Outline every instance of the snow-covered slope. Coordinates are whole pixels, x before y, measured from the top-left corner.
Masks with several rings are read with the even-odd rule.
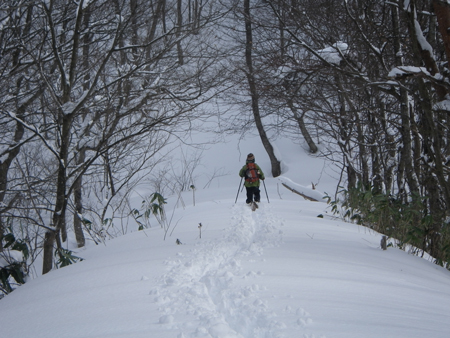
[[[175,211],[166,240],[162,228],[156,227],[132,233],[109,241],[104,245],[86,248],[76,253],[85,261],[52,272],[29,282],[0,301],[0,337],[91,338],[97,337],[120,338],[158,337],[271,338],[279,337],[328,338],[397,338],[450,337],[450,272],[423,259],[393,248],[384,251],[379,248],[380,235],[365,228],[336,219],[327,211],[325,203],[307,201],[281,186],[280,182],[289,182],[306,191],[311,183],[324,191],[332,186],[324,170],[324,161],[310,157],[291,144],[278,144],[277,150],[285,163],[283,178],[269,178],[265,181],[270,204],[263,188],[261,207],[253,213],[244,203],[244,192],[240,193],[238,203],[234,204],[239,182],[238,172],[247,152],[253,152],[268,177],[270,172],[265,154],[255,143],[251,149],[248,143],[234,155],[235,144],[217,144],[206,155],[214,167],[226,167],[229,172],[216,180],[206,189],[197,189],[194,207],[191,192],[183,194],[184,207],[170,202],[166,210]]]

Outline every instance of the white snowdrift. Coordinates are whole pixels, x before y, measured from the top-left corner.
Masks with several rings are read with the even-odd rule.
[[[94,247],[78,253],[85,261],[50,273],[24,285],[0,301],[0,318],[3,337],[56,337],[128,337],[213,337],[217,338],[284,337],[377,337],[449,337],[450,272],[425,260],[391,248],[383,252],[379,247],[380,235],[364,228],[335,219],[326,213],[326,204],[306,201],[286,190],[277,197],[274,179],[266,179],[269,193],[273,198],[253,213],[241,200],[234,206],[234,198],[212,200],[210,195],[204,202],[176,211],[177,225],[171,237],[164,242],[162,230],[155,228],[133,233],[111,241],[105,246]],[[199,221],[203,225],[201,239],[198,227]],[[177,238],[183,245],[174,244]]]

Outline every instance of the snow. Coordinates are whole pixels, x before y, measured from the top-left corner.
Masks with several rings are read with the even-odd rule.
[[[22,252],[21,251],[13,250],[6,250],[1,254],[0,255],[0,267],[5,267],[13,263],[19,262],[17,263],[19,263],[24,261],[24,257]]]
[[[203,153],[204,167],[197,169],[210,173],[221,167],[227,172],[208,184],[209,189],[196,189],[194,207],[192,191],[182,193],[183,205],[176,204],[176,198],[169,197],[166,211],[174,214],[165,240],[163,230],[159,226],[133,232],[96,246],[92,244],[75,252],[84,261],[52,272],[28,282],[0,301],[0,322],[3,337],[88,338],[149,338],[253,338],[362,338],[394,337],[399,338],[448,338],[450,330],[450,272],[424,259],[391,247],[384,251],[380,249],[381,235],[361,226],[345,222],[332,215],[324,202],[310,202],[281,186],[281,181],[306,194],[314,193],[316,198],[326,192],[332,195],[337,181],[333,174],[333,165],[311,155],[290,140],[276,140],[275,145],[285,165],[282,178],[270,178],[270,162],[257,136],[210,145]],[[245,191],[240,192],[236,205],[235,200],[240,179],[237,174],[248,152],[253,152],[266,177],[265,183],[270,204],[263,189],[261,206],[254,212],[244,203]],[[142,186],[140,192],[152,193],[148,187]],[[138,209],[142,199],[137,197],[134,204]],[[195,182],[195,186],[203,188],[205,182]]]
[[[446,98],[448,99],[446,99],[435,104],[434,109],[439,110],[441,110],[450,111],[450,99]]]
[[[83,10],[85,9],[90,5],[91,1],[92,0],[84,0],[82,4],[82,8]]]
[[[431,76],[429,72],[427,71],[425,67],[405,66],[398,66],[400,67],[395,67],[389,72],[388,77],[389,78],[393,78],[405,75],[412,74],[420,74],[420,73],[424,74],[428,76]]]
[[[324,49],[318,51],[318,54],[326,61],[330,63],[337,64],[339,64],[342,59],[341,54],[345,54],[346,53],[348,49],[348,45],[346,43],[342,42],[338,42],[334,44],[332,45],[334,46],[324,48]]]
[[[416,36],[418,41],[420,45],[422,50],[425,50],[429,52],[431,58],[433,55],[433,49],[426,39],[423,33],[419,23],[417,20],[414,20],[414,24]]]

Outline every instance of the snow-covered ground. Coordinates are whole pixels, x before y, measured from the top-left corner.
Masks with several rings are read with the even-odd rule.
[[[92,338],[97,337],[120,338],[192,338],[279,338],[371,338],[450,338],[450,272],[424,259],[393,248],[384,251],[380,249],[380,235],[358,225],[347,223],[332,216],[324,202],[310,202],[282,187],[283,181],[298,190],[319,196],[326,192],[332,196],[337,174],[323,160],[307,155],[301,147],[285,140],[275,144],[279,156],[283,161],[283,178],[270,178],[269,159],[256,139],[216,144],[205,150],[199,174],[221,168],[224,174],[210,182],[207,189],[197,188],[194,207],[192,191],[183,193],[183,202],[176,205],[171,198],[166,208],[169,214],[174,213],[166,239],[163,230],[154,223],[152,228],[127,234],[98,246],[91,245],[76,252],[84,261],[52,272],[28,282],[0,301],[0,336],[7,338],[25,337],[36,338]],[[248,152],[253,152],[258,163],[269,177],[265,181],[270,204],[263,186],[261,207],[253,213],[244,203],[245,191],[241,192],[235,205],[239,182],[238,173]],[[143,185],[140,195],[147,190]]]

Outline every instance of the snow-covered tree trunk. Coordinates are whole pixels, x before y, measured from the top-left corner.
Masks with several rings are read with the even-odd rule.
[[[252,19],[250,11],[250,0],[244,0],[244,9],[245,31],[246,35],[245,54],[246,65],[247,67],[246,72],[252,104],[251,105],[255,123],[264,147],[270,159],[271,165],[271,170],[273,177],[278,177],[281,173],[281,162],[277,159],[272,145],[265,131],[262,121],[259,109],[259,95],[256,83],[256,80],[254,72],[252,54],[253,45],[252,28]]]
[[[289,107],[293,114],[294,118],[297,122],[299,128],[305,140],[308,145],[310,153],[317,153],[318,149],[309,132],[307,128],[305,123],[303,114],[299,113],[297,109],[292,101],[292,99],[288,99],[287,102],[288,107]]]

